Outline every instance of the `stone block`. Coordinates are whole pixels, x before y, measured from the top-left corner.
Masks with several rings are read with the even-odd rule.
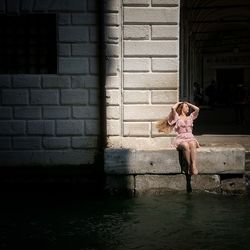
[[[99,87],[98,83],[99,85],[99,76],[95,75],[97,76],[92,75],[90,76],[88,76],[84,77],[85,83],[85,88],[97,88]],[[108,79],[108,77],[105,78]]]
[[[118,27],[114,27],[110,26],[111,27],[105,27],[105,41],[108,42],[116,42],[114,43],[118,42],[120,33],[119,34],[120,29]]]
[[[118,106],[107,106],[106,109],[106,113],[107,119],[120,119],[120,107]]]
[[[32,10],[34,1],[32,0],[22,0],[21,2],[20,0],[20,5],[21,11],[27,11],[31,12]]]
[[[13,149],[16,149],[37,150],[41,149],[41,138],[39,137],[14,137],[13,140]]]
[[[60,56],[64,56],[68,57],[71,56],[71,46],[70,44],[60,43],[58,45],[58,55]]]
[[[90,74],[98,74],[99,72],[99,59],[94,57],[93,57],[89,59],[90,67]]]
[[[232,177],[232,178],[225,179],[221,181],[221,189],[222,193],[229,194],[244,194],[246,191],[247,185],[246,187],[246,182],[245,178],[236,178]]]
[[[162,117],[166,116],[170,111],[171,106],[161,105],[148,106],[142,105],[128,105],[130,106],[125,105],[124,108],[124,121],[155,121]]]
[[[48,11],[51,4],[51,1],[49,0],[36,0],[35,2],[34,0],[33,9],[35,11]]]
[[[179,29],[178,25],[152,25],[152,39],[158,39],[173,40],[177,40],[179,37]]]
[[[178,92],[175,90],[166,90],[168,91],[162,90],[153,90],[151,94],[151,98],[152,104],[165,104],[176,103],[178,99]]]
[[[131,8],[125,7],[124,10],[124,23],[127,24],[131,23],[134,24],[138,23],[141,24],[175,24],[179,22],[179,9],[177,8]]]
[[[71,109],[70,107],[66,107],[60,106],[61,107],[55,106],[50,106],[46,107],[43,107],[43,118],[47,119],[51,119],[66,118],[70,118],[71,114]]]
[[[110,194],[114,194],[129,190],[131,191],[131,194],[133,194],[135,189],[135,177],[132,175],[107,175],[106,178],[105,188]]]
[[[69,13],[59,13],[58,16],[58,24],[61,25],[70,25],[71,23],[71,14]]]
[[[38,105],[48,105],[59,104],[59,95],[58,90],[31,90],[31,104]]]
[[[0,121],[0,135],[5,135],[3,136],[10,135],[24,135],[25,133],[25,122],[23,121]]]
[[[8,75],[0,75],[0,86],[1,90],[3,88],[11,88],[11,77]]]
[[[148,58],[124,58],[124,69],[123,67],[124,72],[129,72],[127,71],[134,72],[132,71],[145,72],[149,72],[151,69],[151,60]]]
[[[99,118],[99,107],[95,106],[74,106],[73,109],[73,118],[78,118],[76,119],[82,118],[95,119]]]
[[[179,2],[179,0],[152,0],[152,6],[178,6]]]
[[[120,8],[120,1],[114,0],[107,0],[109,1],[105,1],[105,5],[104,7],[106,12],[118,12]]]
[[[14,112],[14,117],[18,119],[40,119],[41,117],[41,108],[39,107],[15,107]]]
[[[120,21],[119,18],[119,14],[113,13],[107,13],[109,14],[105,14],[105,25],[109,26],[110,25],[119,26]]]
[[[56,75],[46,76],[46,75],[42,77],[42,84],[43,88],[69,88],[71,84],[71,78],[67,76],[60,76]]]
[[[59,58],[59,73],[62,74],[85,74],[89,72],[89,66],[88,59],[86,58]]]
[[[124,73],[124,89],[162,89],[160,90],[169,89],[177,89],[178,83],[178,74],[176,73],[148,73]]]
[[[5,1],[1,0],[3,1],[0,1],[0,12],[5,12]]]
[[[140,122],[125,122],[124,125],[124,136],[149,136],[150,134],[150,123]]]
[[[99,30],[98,26],[91,26],[89,27],[90,35],[90,42],[99,42],[100,38],[99,40]]]
[[[123,100],[124,104],[149,104],[150,98],[150,93],[151,92],[147,91],[131,90],[127,90],[123,92]]]
[[[72,104],[76,105],[81,104],[87,104],[88,102],[88,92],[87,90],[77,89],[69,90],[62,90],[61,93],[61,103],[64,104]]]
[[[90,89],[89,92],[89,104],[92,105],[99,105],[100,101],[100,99],[99,90],[95,89]]]
[[[87,9],[87,0],[80,0],[82,1],[76,0],[54,0],[53,2],[49,1],[50,5],[50,6],[49,10],[66,11],[86,11]],[[45,0],[41,0],[38,2],[42,2]]]
[[[86,120],[85,123],[85,135],[93,136],[101,134],[100,133],[100,121],[98,120]]]
[[[0,107],[0,119],[11,119],[13,115],[12,114],[12,108],[10,107]]]
[[[85,76],[72,76],[71,79],[71,87],[74,88],[84,88]]]
[[[62,42],[85,42],[89,41],[89,31],[88,27],[80,26],[62,26],[60,27],[59,28],[59,41]]]
[[[177,57],[178,53],[178,42],[176,41],[126,41],[125,39],[124,44],[124,55],[127,56],[142,56],[146,57],[159,56],[166,56]]]
[[[43,145],[45,149],[65,149],[70,148],[71,144],[71,138],[69,137],[44,137],[43,140]]]
[[[97,24],[97,18],[98,18],[96,14],[94,13],[73,13],[72,16],[72,24],[77,25],[93,25]]]
[[[149,39],[151,30],[149,25],[124,25],[124,37],[125,41],[126,39],[133,40],[131,39],[138,40],[147,40]]]
[[[56,134],[59,135],[83,135],[84,133],[84,122],[80,120],[57,120],[56,123]]]
[[[144,6],[149,6],[151,2],[150,0],[123,0],[123,4],[125,5],[129,5]]]
[[[30,135],[54,135],[55,131],[54,126],[55,126],[54,121],[36,120],[34,121],[28,121],[27,124],[27,133]]]
[[[98,48],[96,43],[92,43],[84,44],[78,43],[76,44],[72,44],[72,55],[75,56],[96,56],[97,54],[97,50]]]
[[[196,190],[211,191],[219,192],[221,191],[220,184],[220,176],[218,175],[199,175],[195,176],[192,176],[191,179],[191,184],[192,190]]]
[[[86,136],[84,137],[72,137],[72,147],[77,149],[80,148],[97,148],[98,146],[98,137],[94,136],[90,136],[86,137]]]
[[[119,89],[121,79],[120,75],[116,75],[118,76],[107,76],[106,79],[106,86],[105,84],[106,89]]]
[[[19,2],[21,1],[17,0],[9,0],[7,1],[6,2],[7,12],[10,13],[18,13],[19,11]]]
[[[105,56],[106,55],[108,57],[119,57],[120,53],[121,53],[120,50],[120,46],[115,44],[106,44]]]
[[[120,121],[118,120],[107,120],[107,134],[108,136],[112,135],[110,136],[120,135],[121,133],[121,128]]]
[[[120,72],[120,60],[115,58],[110,58],[110,57],[106,59],[106,75],[117,75],[118,72]],[[96,71],[95,73],[97,73]]]
[[[12,144],[11,141],[11,137],[5,137],[1,136],[0,145],[0,149],[3,150],[11,149]]]
[[[169,72],[167,71],[173,72],[177,72],[179,69],[179,62],[177,58],[153,58],[152,61],[152,71],[155,72]]]
[[[186,179],[184,175],[136,175],[135,178],[136,193],[140,195],[141,194],[151,192],[154,190],[157,192],[157,190],[174,191],[185,191],[186,189]]]
[[[93,11],[93,12],[97,11],[97,7],[98,7],[97,1],[89,0],[87,2],[87,7],[88,11]]]
[[[2,92],[2,103],[6,105],[13,105],[17,104],[21,105],[25,105],[29,103],[29,95],[28,90],[8,90],[3,89]]]
[[[120,95],[121,95],[119,91],[117,90],[106,90],[106,104],[109,105],[119,105],[120,103]]]

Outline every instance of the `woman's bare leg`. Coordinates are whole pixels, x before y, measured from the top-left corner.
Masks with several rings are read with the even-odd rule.
[[[190,143],[189,141],[190,155],[190,162],[191,170],[194,175],[197,175],[198,174],[198,170],[196,164],[197,155],[197,151],[196,149],[197,147],[196,142],[192,141]]]
[[[191,161],[191,157],[189,145],[187,142],[184,142],[180,144],[178,148],[183,151],[183,153],[184,157],[187,162],[189,171],[190,169]]]

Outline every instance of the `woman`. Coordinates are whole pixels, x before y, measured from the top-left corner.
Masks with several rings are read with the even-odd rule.
[[[157,125],[159,132],[170,133],[173,127],[177,135],[173,142],[173,146],[178,150],[182,150],[190,172],[195,175],[199,173],[196,164],[196,150],[199,146],[199,144],[192,133],[193,122],[197,117],[199,112],[199,108],[191,103],[185,102],[178,102],[171,108],[171,112],[165,120],[160,121]],[[191,107],[194,111],[190,115],[188,114]]]

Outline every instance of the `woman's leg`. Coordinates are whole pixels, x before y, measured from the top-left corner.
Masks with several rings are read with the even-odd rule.
[[[183,152],[184,157],[187,162],[188,166],[189,170],[190,169],[190,165],[191,163],[190,158],[191,160],[190,153],[189,143],[185,142],[182,142],[178,147],[178,149],[182,150]]]
[[[190,143],[189,141],[190,155],[190,164],[191,170],[194,175],[197,175],[198,174],[198,170],[196,165],[196,161],[197,157],[196,158],[197,153],[197,149],[196,151],[197,145],[195,141],[191,141]]]

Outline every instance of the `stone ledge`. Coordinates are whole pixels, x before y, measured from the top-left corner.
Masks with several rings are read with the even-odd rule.
[[[124,149],[125,148],[117,149],[106,148],[105,153],[105,164],[104,169],[106,174],[177,174],[181,172],[178,151],[172,148],[161,150],[146,150]],[[245,172],[245,149],[239,145],[226,145],[228,146],[205,147],[198,148],[197,161],[198,168],[200,174],[240,174]]]

